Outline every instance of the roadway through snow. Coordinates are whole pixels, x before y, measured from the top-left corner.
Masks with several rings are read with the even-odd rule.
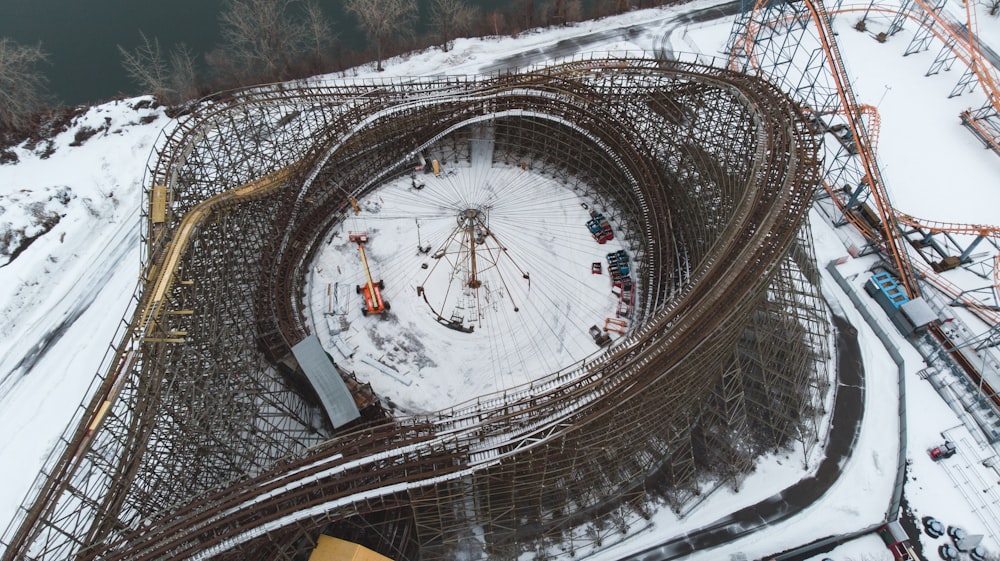
[[[709,549],[732,541],[798,515],[825,494],[839,477],[853,449],[859,434],[863,415],[864,391],[864,371],[856,328],[845,319],[834,315],[837,344],[837,392],[831,416],[831,428],[825,456],[812,476],[803,479],[782,491],[759,502],[734,512],[687,534],[673,538],[636,554],[622,558],[622,561],[665,561],[679,559],[698,551]]]
[[[488,74],[514,68],[527,66],[570,56],[599,43],[606,43],[616,39],[632,40],[655,25],[666,25],[666,30],[657,42],[655,53],[661,57],[661,44],[668,43],[667,39],[674,29],[682,25],[705,22],[738,14],[740,10],[740,0],[734,0],[729,2],[659,19],[581,35],[564,39],[549,45],[520,52],[498,59],[491,64],[480,67],[479,74]]]

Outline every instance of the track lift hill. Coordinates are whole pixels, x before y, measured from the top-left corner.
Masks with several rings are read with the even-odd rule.
[[[377,314],[381,314],[389,309],[389,304],[383,300],[381,291],[384,287],[383,280],[375,281],[373,280],[365,252],[364,245],[368,240],[367,232],[349,232],[349,240],[358,244],[358,248],[365,274],[366,284],[356,286],[356,292],[364,295],[364,305],[362,308],[363,315]]]

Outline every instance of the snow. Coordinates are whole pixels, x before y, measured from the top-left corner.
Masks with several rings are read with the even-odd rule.
[[[360,210],[333,231],[312,268],[310,296],[314,322],[329,352],[342,367],[353,371],[402,413],[431,412],[525,383],[601,352],[588,330],[592,325],[604,329],[607,319],[628,326],[628,318],[617,318],[618,298],[613,294],[605,255],[625,249],[618,237],[600,245],[585,226],[594,204],[555,179],[524,168],[476,162],[446,164],[441,174],[426,173],[404,177],[384,186],[359,203]],[[367,233],[365,248],[374,281],[383,280],[382,295],[391,307],[384,315],[363,316],[364,297],[355,290],[367,282],[356,243],[350,241],[351,233]],[[469,243],[476,237],[476,274],[473,278]],[[592,275],[591,265],[601,262],[603,274]]]
[[[0,166],[0,191],[3,195],[0,229],[31,231],[36,215],[32,206],[61,217],[57,224],[33,243],[12,262],[0,268],[0,422],[4,435],[0,442],[0,478],[0,520],[9,520],[83,397],[96,372],[135,290],[139,271],[139,213],[144,163],[165,120],[160,109],[133,109],[144,100],[139,98],[95,106],[76,119],[74,127],[53,139],[54,152],[48,157],[22,147],[15,150],[20,163]],[[77,130],[84,125],[99,131],[80,146],[71,148]],[[145,116],[154,121],[138,124]]]
[[[443,177],[420,175],[426,187],[416,191],[409,177],[383,187],[361,204],[362,211],[334,233],[312,267],[310,310],[326,346],[403,412],[427,411],[518,384],[601,351],[586,329],[613,316],[616,302],[606,275],[590,275],[590,267],[621,242],[597,245],[586,230],[588,200],[528,169],[445,165]],[[134,98],[91,107],[49,145],[15,148],[19,163],[0,166],[0,428],[0,526],[10,520],[89,388],[132,300],[139,272],[139,214],[144,164],[161,129],[173,125],[144,98]],[[981,90],[947,99],[963,68],[924,77],[940,46],[903,58],[914,24],[883,44],[853,30],[854,15],[837,17],[838,37],[859,101],[877,106],[882,120],[877,151],[893,202],[899,210],[927,220],[998,224],[1000,160],[959,123],[958,112],[984,103]],[[859,332],[866,372],[865,413],[856,448],[831,491],[800,515],[722,546],[690,555],[690,560],[754,559],[832,534],[852,532],[883,520],[895,475],[898,426],[896,364],[849,298],[824,270],[823,290],[835,312],[847,317]],[[983,463],[996,461],[995,451],[980,444],[922,375],[924,359],[898,334],[879,308],[869,310],[904,356],[908,440],[906,497],[917,518],[928,515],[986,536],[988,550],[1000,551],[1000,473]],[[366,66],[338,75],[311,79],[318,82],[345,78],[474,73],[590,51],[635,51],[652,49],[670,28],[672,48],[718,56],[730,31],[731,18],[675,29],[676,14],[716,4],[701,0],[681,7],[633,12],[614,18],[522,34],[519,38],[459,39],[449,54],[433,49],[388,61],[385,74]],[[491,206],[467,201],[482,186],[516,182],[527,177],[525,190],[551,194],[536,220],[503,220],[503,201],[497,201],[488,225],[512,256],[483,274],[491,299],[480,298],[481,319],[461,318],[472,334],[449,329],[437,322],[431,307],[413,296],[421,285],[431,301],[451,286],[464,294],[469,266],[457,258],[432,275],[431,257],[458,228],[461,211]],[[726,486],[707,493],[701,502],[678,515],[663,509],[626,539],[591,558],[616,559],[707,524],[732,511],[774,495],[808,473],[821,461],[822,447],[785,449],[762,459],[736,492]],[[811,221],[820,265],[845,257],[838,270],[864,302],[869,302],[861,287],[874,258],[850,258],[846,248],[861,242],[846,228],[832,229],[815,210]],[[369,232],[373,275],[383,278],[393,320],[361,315],[354,287],[363,277],[356,246],[346,238],[355,229]],[[813,559],[889,559],[880,539],[869,534]],[[957,456],[933,463],[926,451],[947,438],[958,444]],[[978,21],[983,39],[1000,38],[1000,20],[983,17]],[[963,270],[948,273],[957,284],[982,283]],[[928,558],[943,540],[920,536]],[[440,298],[438,308],[457,309],[458,299]],[[868,20],[870,30],[888,25],[875,14]],[[544,277],[552,259],[560,264],[557,276]],[[83,127],[97,132],[72,147]],[[333,287],[333,271],[352,285]],[[33,236],[35,240],[12,259],[11,252]],[[492,359],[482,362],[482,345],[490,349]],[[433,247],[429,255],[418,252],[417,243]],[[526,287],[520,271],[530,272],[531,288]],[[960,3],[951,0],[949,10],[962,14]],[[530,198],[512,205],[522,213]]]

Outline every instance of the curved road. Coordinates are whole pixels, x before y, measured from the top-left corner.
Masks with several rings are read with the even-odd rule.
[[[738,14],[741,7],[741,0],[732,0],[720,4],[654,20],[567,38],[543,47],[522,51],[497,60],[490,64],[480,67],[479,74],[487,74],[518,67],[523,67],[570,56],[596,44],[616,39],[633,39],[653,26],[664,24],[668,26],[655,47],[656,55],[661,56],[660,46],[674,29],[681,25],[705,22]]]
[[[623,559],[630,561],[664,561],[682,558],[692,553],[721,545],[797,515],[825,494],[841,474],[842,467],[850,456],[859,433],[863,412],[864,390],[864,372],[856,330],[846,319],[834,315],[834,322],[837,333],[838,388],[831,418],[832,426],[825,456],[814,475],[801,480],[777,494],[728,515],[685,535],[674,538]]]

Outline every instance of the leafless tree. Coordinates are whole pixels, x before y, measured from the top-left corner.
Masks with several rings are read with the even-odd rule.
[[[36,65],[47,61],[47,55],[42,49],[40,44],[33,46],[21,46],[10,38],[0,38],[0,128],[16,131],[23,130],[29,125],[31,115],[43,107],[46,102],[46,77],[36,69]]]
[[[244,79],[255,78],[278,79],[287,77],[290,71],[303,57],[321,53],[332,38],[325,19],[317,3],[312,0],[229,0],[220,15],[223,46],[221,53],[216,53],[211,60],[226,71],[233,71]]]
[[[478,9],[470,5],[464,0],[433,0],[431,7],[432,25],[437,32],[441,42],[441,49],[447,53],[451,41],[460,34],[469,31],[477,17]]]
[[[535,0],[519,0],[520,5],[519,10],[521,14],[521,29],[526,30],[535,27],[536,23],[536,5]]]
[[[194,56],[190,49],[183,43],[171,50],[170,59],[171,74],[170,82],[174,97],[174,101],[178,101],[190,99],[195,96],[197,89],[197,78],[194,63]]]
[[[566,0],[565,9],[565,23],[582,21],[584,19],[583,14],[583,9],[581,0]]]
[[[173,103],[192,98],[196,89],[196,78],[193,53],[182,43],[177,46],[168,54],[162,50],[157,38],[150,39],[140,31],[141,43],[135,50],[130,51],[119,45],[117,47],[122,57],[123,66],[129,76],[140,88],[143,92],[150,93],[166,103]]]
[[[171,94],[170,79],[168,65],[166,58],[161,50],[159,42],[157,38],[150,39],[140,30],[141,43],[134,51],[130,51],[117,44],[117,48],[122,57],[122,64],[127,74],[142,90],[162,99]]]
[[[314,0],[308,0],[304,6],[308,48],[317,64],[321,64],[330,46],[337,39],[331,30],[329,24],[318,3]]]
[[[498,11],[492,11],[487,17],[489,25],[489,29],[494,35],[498,36],[506,32],[506,24],[503,13]]]
[[[231,58],[236,68],[245,76],[251,76],[261,72],[269,77],[278,75],[289,63],[292,49],[290,45],[301,38],[295,35],[297,30],[289,28],[285,13],[291,0],[230,0],[220,15],[221,32],[226,52]]]
[[[558,25],[565,23],[565,8],[566,0],[546,0],[541,6],[541,21],[543,26]]]
[[[408,36],[412,33],[413,21],[417,12],[416,0],[347,0],[346,9],[358,18],[362,27],[375,44],[377,64],[377,70],[382,71],[383,50],[387,43],[394,37]]]

